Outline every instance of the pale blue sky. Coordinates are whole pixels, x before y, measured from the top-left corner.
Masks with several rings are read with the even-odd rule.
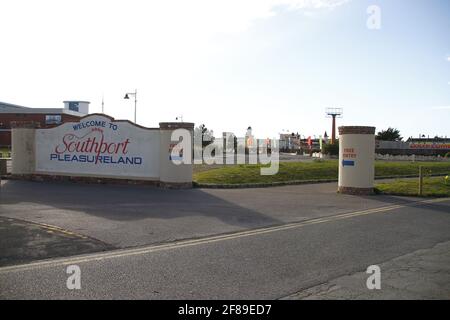
[[[106,113],[118,118],[133,119],[133,103],[123,99],[124,93],[138,89],[138,124],[155,127],[159,121],[171,121],[181,114],[185,121],[205,124],[216,132],[231,131],[243,136],[248,125],[252,126],[256,135],[273,137],[284,129],[307,135],[318,135],[330,130],[330,120],[324,117],[325,107],[344,107],[344,117],[338,121],[339,125],[375,125],[379,130],[392,126],[399,128],[404,136],[424,134],[450,136],[450,0],[286,0],[264,1],[259,0],[126,1],[31,1],[16,0],[0,2],[0,75],[0,101],[38,107],[61,107],[63,99],[91,100],[91,112],[101,111],[101,98],[104,93]],[[381,10],[381,30],[371,30],[366,27],[368,5],[378,5]]]

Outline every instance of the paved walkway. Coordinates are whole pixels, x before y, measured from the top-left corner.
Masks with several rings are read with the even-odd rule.
[[[377,289],[369,290],[366,285],[367,278],[371,275],[364,272],[360,272],[345,276],[340,277],[322,284],[297,293],[287,297],[284,299],[312,299],[316,300],[329,299],[450,299],[450,242],[443,242],[431,248],[419,250],[393,259],[389,261],[379,264],[381,272],[381,289]]]

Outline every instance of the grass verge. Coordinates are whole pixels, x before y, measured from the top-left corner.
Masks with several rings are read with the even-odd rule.
[[[9,155],[11,151],[9,148],[0,147],[0,158],[7,158]]]
[[[338,179],[338,160],[328,160],[326,161],[300,162],[281,162],[279,165],[279,172],[275,175],[263,176],[259,173],[262,165],[232,165],[216,166],[207,171],[204,167],[202,170],[194,170],[194,180],[196,183],[213,184],[231,184],[264,183],[296,181],[332,179]],[[438,174],[446,174],[450,173],[450,163],[426,162],[392,162],[376,161],[375,166],[375,177],[417,175],[420,164],[425,168],[427,173]]]
[[[385,183],[381,183],[376,185],[376,190],[378,193],[394,195],[414,196],[418,196],[419,183],[417,179],[410,179],[408,180],[396,180],[392,182]],[[423,192],[422,196],[429,197],[450,197],[450,180],[446,184],[445,177],[427,177],[423,179]]]

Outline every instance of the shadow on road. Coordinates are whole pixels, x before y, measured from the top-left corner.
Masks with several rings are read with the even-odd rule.
[[[0,217],[0,232],[1,236],[0,247],[0,267],[10,265],[25,263],[37,260],[76,255],[96,252],[114,249],[115,248],[100,241],[68,232],[59,229],[11,218]]]
[[[207,218],[215,218],[229,225],[244,227],[250,227],[258,225],[272,225],[281,223],[281,221],[252,210],[227,201],[198,189],[185,189],[181,190],[165,189],[147,186],[109,185],[96,185],[69,183],[61,183],[55,182],[49,183],[8,180],[1,188],[0,195],[1,204],[10,205],[29,203],[44,205],[60,209],[79,211],[106,219],[125,221],[141,220],[149,218],[156,219],[172,219],[193,216],[203,216]]]
[[[372,200],[375,196],[378,201],[386,203],[386,205],[394,205],[399,204],[407,206],[416,206],[418,201],[423,200],[431,199],[433,198],[407,197],[396,196],[382,195],[376,195],[374,196],[362,196],[362,198],[368,199]],[[448,205],[439,203],[421,203],[420,206],[429,210],[442,212],[450,214],[449,207]]]

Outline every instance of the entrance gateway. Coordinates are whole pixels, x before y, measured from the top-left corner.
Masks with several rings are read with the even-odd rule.
[[[15,123],[12,130],[12,178],[39,180],[70,180],[92,182],[114,182],[148,184],[172,187],[192,187],[192,161],[188,163],[174,164],[171,158],[173,147],[180,140],[172,141],[172,133],[178,129],[187,129],[193,137],[194,123],[166,122],[160,123],[159,128],[146,128],[135,124],[127,120],[117,120],[103,114],[92,114],[82,118],[77,122],[69,122],[50,129],[38,129],[31,123],[23,124]],[[183,155],[183,148],[178,151]]]

